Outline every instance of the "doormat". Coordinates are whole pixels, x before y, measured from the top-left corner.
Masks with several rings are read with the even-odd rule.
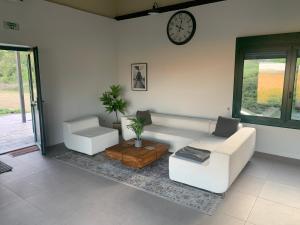
[[[39,150],[39,149],[36,145],[32,145],[34,146],[31,146],[15,150],[9,153],[12,157],[15,157],[23,155],[29,153],[34,152]]]
[[[12,167],[0,161],[0,174],[7,172],[12,171]]]

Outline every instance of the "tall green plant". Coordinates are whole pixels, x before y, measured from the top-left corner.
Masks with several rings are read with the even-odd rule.
[[[136,134],[137,140],[141,140],[141,136],[143,132],[145,124],[145,123],[144,119],[140,118],[129,118],[129,119],[131,122],[127,127],[130,129]]]
[[[106,111],[109,113],[115,112],[116,120],[117,124],[119,122],[118,113],[119,112],[123,114],[124,114],[127,106],[127,102],[121,97],[121,92],[122,90],[120,85],[112,85],[109,91],[104,92],[100,98],[100,100],[105,107]]]

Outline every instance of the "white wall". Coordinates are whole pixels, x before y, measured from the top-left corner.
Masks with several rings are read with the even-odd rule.
[[[0,21],[9,20],[21,23],[21,30],[17,32],[4,30],[0,23],[0,43],[20,44],[39,47],[40,53],[40,64],[46,120],[48,145],[62,142],[62,134],[61,123],[65,120],[84,115],[101,113],[101,117],[108,123],[112,120],[105,113],[98,100],[98,96],[111,84],[118,81],[127,88],[126,96],[131,102],[129,113],[133,112],[137,109],[151,109],[159,112],[215,118],[219,115],[231,115],[234,70],[235,37],[242,36],[300,31],[299,16],[300,0],[228,0],[224,2],[189,9],[195,16],[197,20],[197,31],[191,42],[183,46],[176,46],[170,43],[166,34],[166,25],[172,13],[168,13],[128,20],[120,22],[39,0],[27,0],[22,3],[13,3],[6,0],[0,0]],[[260,126],[256,126],[258,131],[258,139],[257,150],[263,152],[296,158],[300,159],[300,150],[299,146],[300,130],[295,130]],[[135,62],[147,62],[149,67],[149,92],[130,92],[130,64]],[[117,22],[117,31],[113,29]]]
[[[138,109],[151,109],[159,112],[204,117],[215,118],[219,115],[231,115],[234,73],[235,43],[235,37],[300,31],[300,15],[299,11],[300,1],[296,0],[227,0],[227,1],[204,6],[195,7],[189,9],[195,16],[197,23],[197,31],[192,41],[183,46],[176,46],[169,42],[166,32],[166,26],[172,12],[159,15],[139,18],[118,22],[118,81],[127,88],[126,96],[131,102],[130,111],[131,113]],[[285,129],[261,126],[256,126],[258,132],[257,151],[286,156],[300,159],[300,150],[299,146],[300,130]],[[148,92],[134,92],[130,90],[130,64],[137,62],[148,62]]]
[[[116,65],[115,45],[114,20],[90,14],[44,1],[40,0],[27,0],[22,3],[15,3],[4,0],[0,0],[0,43],[7,43],[32,46],[38,46],[40,55],[40,65],[42,84],[43,97],[45,101],[44,109],[46,122],[48,146],[62,142],[62,121],[75,117],[102,112],[104,111],[97,97],[111,84],[115,82],[116,78],[115,63]],[[16,32],[3,29],[2,24],[3,20],[19,22],[21,30]],[[102,118],[109,119],[104,112]]]

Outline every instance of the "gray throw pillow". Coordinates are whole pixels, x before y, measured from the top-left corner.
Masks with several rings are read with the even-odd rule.
[[[137,111],[136,113],[136,117],[138,118],[142,118],[144,121],[144,125],[151,125],[152,123],[151,115],[149,110],[145,111]]]
[[[213,135],[221,137],[229,137],[235,133],[238,129],[238,124],[239,126],[240,119],[228,118],[219,116],[217,122],[215,132],[214,130]]]

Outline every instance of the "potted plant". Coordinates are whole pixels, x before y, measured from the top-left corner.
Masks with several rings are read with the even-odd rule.
[[[142,147],[142,143],[141,136],[143,132],[144,128],[144,119],[140,118],[129,118],[129,119],[131,122],[127,127],[133,131],[136,135],[135,143],[135,147],[140,148],[138,147]]]
[[[121,129],[121,125],[119,121],[118,114],[118,112],[124,114],[127,106],[127,102],[121,97],[121,92],[122,90],[120,85],[112,85],[109,91],[104,92],[100,98],[100,100],[105,107],[106,111],[109,113],[115,112],[116,121],[113,124],[113,128],[118,129],[120,133]]]

